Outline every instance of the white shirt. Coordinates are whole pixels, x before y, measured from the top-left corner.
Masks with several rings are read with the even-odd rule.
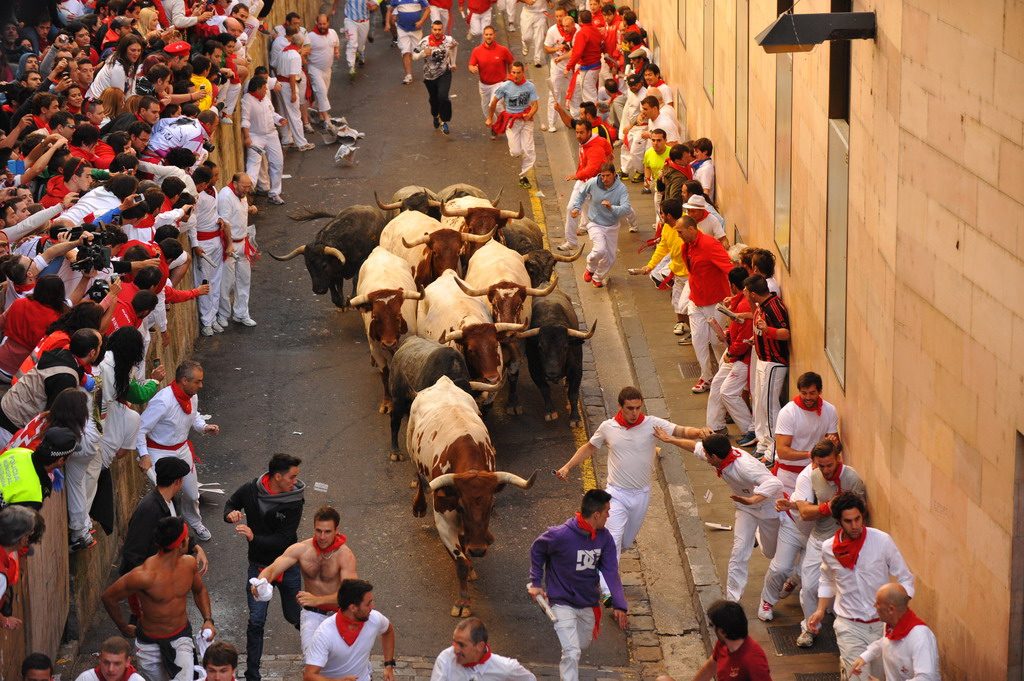
[[[659,427],[671,434],[677,426],[663,418],[645,415],[642,422],[628,429],[619,424],[615,419],[608,419],[601,423],[590,440],[590,444],[598,448],[608,445],[608,484],[627,489],[644,489],[649,487],[656,449],[657,440],[654,435],[654,428]]]
[[[94,669],[90,669],[77,676],[75,681],[104,681],[96,673]],[[145,681],[144,677],[137,673],[133,673],[128,679],[127,681]]]
[[[733,494],[740,496],[763,495],[765,499],[754,505],[746,505],[733,501],[738,511],[747,512],[762,518],[769,518],[776,515],[775,500],[781,496],[783,490],[781,482],[766,469],[762,463],[743,450],[732,448],[732,452],[737,457],[719,472],[721,478],[729,487]],[[694,455],[707,462],[709,461],[702,442],[697,442]]]
[[[722,222],[711,211],[707,211],[708,215],[698,223],[698,228],[703,232],[719,240],[726,235]]]
[[[182,29],[192,27],[198,23],[198,17],[186,15],[185,6],[185,0],[163,0],[162,4],[169,21],[175,28]]]
[[[811,478],[814,468],[807,465],[795,478],[793,489],[789,490],[791,501],[813,501],[815,497]],[[805,538],[809,537],[816,523],[814,520],[803,520],[798,510],[786,511],[796,528]],[[785,490],[785,481],[783,481],[784,486]]]
[[[706,196],[710,197],[714,202],[715,192],[715,171],[713,159],[710,158],[694,171],[694,179],[700,182]]]
[[[903,639],[896,641],[883,636],[870,644],[860,656],[865,662],[871,662],[881,656],[886,681],[940,681],[940,668],[936,637],[927,625],[916,625]]]
[[[122,201],[104,187],[98,187],[91,190],[84,195],[74,204],[60,214],[59,218],[70,220],[76,226],[81,225],[88,214],[92,213],[95,219],[120,206]]]
[[[96,69],[93,80],[87,92],[87,99],[93,99],[98,100],[106,89],[112,87],[128,92],[134,88],[134,82],[129,89],[129,78],[123,65],[117,61],[105,61]],[[130,80],[134,81],[134,77]]]
[[[792,436],[791,449],[808,452],[807,457],[798,460],[778,459],[779,463],[789,466],[804,467],[811,463],[810,450],[827,435],[838,433],[838,416],[835,407],[823,399],[820,417],[816,411],[803,409],[792,401],[783,406],[778,415],[774,434]],[[794,489],[797,473],[780,469],[776,472],[790,493]]]
[[[339,678],[347,676],[356,676],[358,681],[371,681],[371,668],[369,658],[377,638],[390,628],[390,620],[379,612],[373,609],[352,646],[347,645],[338,632],[336,622],[338,614],[333,615],[324,620],[317,629],[306,655],[305,664],[320,667],[320,675],[329,678]]]
[[[195,208],[193,212],[195,218],[192,222],[194,228],[190,230],[190,240],[193,247],[197,246],[199,241],[196,232],[200,231],[207,232],[216,230],[219,231],[217,223],[218,216],[217,207],[217,197],[205,191],[198,193]]]
[[[203,144],[209,139],[209,135],[198,120],[182,116],[174,119],[169,118],[161,119],[153,128],[148,148],[162,156],[174,147],[184,147],[199,156],[203,150]]]
[[[249,130],[250,134],[259,136],[277,134],[277,124],[281,117],[275,111],[268,92],[261,100],[249,93],[242,97],[242,113],[241,128]]]
[[[453,647],[449,647],[440,653],[435,662],[431,676],[431,681],[536,681],[535,675],[522,666],[516,659],[503,656],[492,653],[486,662],[468,668],[460,664],[456,660]]]
[[[169,385],[159,391],[148,403],[141,416],[136,448],[139,457],[149,455],[147,437],[158,443],[171,446],[188,440],[190,428],[202,433],[206,425],[206,421],[199,412],[197,395],[191,397],[192,413],[187,415],[177,402]]]
[[[284,79],[290,76],[298,76],[300,83],[303,79],[302,65],[300,53],[296,50],[283,50],[278,59],[277,73],[279,78]]]
[[[139,170],[146,172],[155,176],[157,182],[162,184],[163,180],[169,177],[175,177],[183,181],[185,185],[185,191],[195,197],[197,191],[192,176],[184,170],[175,166],[158,165],[144,161],[139,161],[138,166]]]
[[[666,83],[662,83],[661,85],[654,86],[658,91],[661,97],[661,99],[664,105],[672,105],[674,102],[674,94],[670,86]]]
[[[824,541],[822,547],[821,576],[818,591],[819,598],[836,598],[833,607],[836,615],[849,619],[868,621],[877,619],[878,615],[875,606],[876,591],[890,580],[890,576],[895,577],[911,598],[914,594],[914,578],[900,552],[891,537],[883,531],[873,528],[864,528],[867,536],[859,553],[858,560],[853,569],[847,569],[840,564],[833,553],[834,536]]]
[[[308,38],[311,48],[308,58],[308,65],[322,71],[331,69],[335,56],[335,50],[339,49],[340,39],[334,28],[328,30],[327,34],[321,34],[314,30],[308,33]]]
[[[641,89],[634,93],[631,89],[627,89],[625,93],[626,98],[623,107],[620,123],[620,137],[622,131],[627,127],[635,124],[637,115],[641,112],[641,101],[646,94],[645,88],[641,87]]]
[[[658,118],[648,122],[648,131],[652,132],[657,129],[663,130],[666,134],[666,141],[670,144],[681,141],[681,135],[677,121],[672,113],[673,109],[664,106],[660,108]]]
[[[233,240],[240,240],[246,238],[248,223],[248,206],[247,199],[237,197],[230,186],[225,186],[219,192],[217,198],[217,208],[218,216],[226,222],[230,227],[231,236]]]
[[[550,48],[554,48],[564,42],[557,25],[552,25],[547,30],[545,35],[544,46]],[[564,72],[564,68],[562,68],[554,62],[554,58],[565,52],[564,48],[560,51],[549,55],[552,61],[552,69]],[[537,4],[541,4],[539,0]]]

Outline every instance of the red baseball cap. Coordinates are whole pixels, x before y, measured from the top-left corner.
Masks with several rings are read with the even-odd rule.
[[[191,49],[190,44],[187,42],[178,40],[169,44],[164,47],[164,52],[171,55],[188,54]]]

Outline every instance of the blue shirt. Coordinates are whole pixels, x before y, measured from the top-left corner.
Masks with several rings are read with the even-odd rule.
[[[344,16],[355,21],[365,21],[369,19],[369,11],[367,5],[367,0],[346,0]]]
[[[588,216],[591,222],[608,227],[617,225],[620,219],[630,213],[631,209],[628,191],[622,182],[616,177],[611,187],[606,189],[599,174],[586,182],[570,209],[581,209],[585,200],[590,197],[591,203],[588,209]],[[611,209],[607,208],[600,203],[606,200],[612,205]]]
[[[390,0],[390,4],[393,10],[393,14],[400,29],[407,32],[419,30],[416,26],[422,15],[424,9],[428,9],[428,0]]]
[[[505,108],[510,114],[522,113],[528,109],[532,103],[539,100],[535,85],[527,79],[522,85],[518,85],[511,80],[505,80],[494,92],[494,97],[503,100]]]

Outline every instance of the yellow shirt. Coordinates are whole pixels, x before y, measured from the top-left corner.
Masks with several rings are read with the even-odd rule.
[[[643,165],[651,169],[651,177],[655,180],[659,179],[663,169],[669,157],[670,149],[667,145],[662,154],[658,154],[653,147],[647,149],[644,154],[643,159]]]
[[[662,226],[661,237],[647,266],[652,268],[656,267],[666,255],[671,255],[670,269],[675,276],[682,277],[688,276],[688,269],[682,255],[683,239],[675,229],[666,223]]]
[[[201,112],[209,109],[212,105],[212,94],[213,90],[212,83],[205,77],[193,75],[191,81],[198,91],[201,87],[205,87],[205,96],[201,99],[195,102],[199,108]]]

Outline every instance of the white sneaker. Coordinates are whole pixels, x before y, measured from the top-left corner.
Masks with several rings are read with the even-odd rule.
[[[558,251],[566,252],[566,253],[575,251],[577,248],[577,246],[568,242],[564,242],[555,247]]]
[[[231,117],[226,115],[222,116],[220,122],[225,125],[233,125],[233,121]]]
[[[815,635],[811,632],[807,630],[803,630],[796,640],[796,646],[803,648],[809,648],[814,645]]]
[[[214,329],[210,326],[204,326],[201,330],[201,335],[208,337],[214,335]]]
[[[218,318],[211,324],[211,328],[217,333],[222,333],[226,329],[228,322],[219,318]]]
[[[308,133],[312,133],[313,132],[313,128],[311,124],[310,123],[306,123],[303,128],[304,132]]]
[[[311,150],[315,148],[315,144],[307,142],[307,143],[297,148],[299,152],[305,152]]]
[[[413,76],[410,74],[406,74],[403,79],[402,82],[404,84],[410,84],[413,80]]]
[[[274,194],[268,194],[268,202],[275,205],[284,205],[285,201],[278,195]]]
[[[528,54],[528,47],[525,45],[523,45],[522,48],[522,54],[523,56],[527,56]]]
[[[246,317],[241,319],[233,318],[233,322],[234,321],[248,327],[255,327],[258,323],[250,317]]]
[[[772,605],[766,601],[762,600],[757,614],[759,620],[767,622],[773,620],[774,616]]]
[[[547,132],[552,133],[556,132],[556,126],[550,126],[547,128]]]
[[[682,336],[687,330],[687,324],[684,322],[677,322],[674,326],[673,333],[678,336]]]
[[[195,534],[197,539],[202,542],[210,541],[212,534],[209,530],[205,525],[200,525],[200,527],[194,529]]]
[[[628,229],[629,233],[638,233],[639,231],[638,227],[635,225],[630,225]]]

